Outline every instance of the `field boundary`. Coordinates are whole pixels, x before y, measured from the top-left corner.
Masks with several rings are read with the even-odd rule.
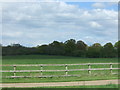
[[[112,70],[116,70],[120,69],[120,68],[113,68],[113,65],[116,64],[120,64],[120,63],[83,63],[81,64],[33,64],[19,65],[15,64],[17,65],[2,65],[2,67],[5,66],[5,67],[9,66],[13,67],[13,70],[4,70],[0,71],[0,72],[4,73],[2,72],[6,73],[4,72],[12,72],[13,74],[13,76],[4,76],[4,78],[18,78],[33,77],[55,77],[70,76],[80,76],[78,75],[69,75],[68,72],[71,71],[88,71],[88,74],[92,74],[91,71],[96,70],[110,70],[110,73],[113,74],[112,71]],[[17,71],[18,72],[40,72],[40,75],[38,76],[16,76]],[[64,70],[44,70],[43,67],[45,66],[64,66],[65,67]],[[40,70],[18,70],[15,68],[19,66],[26,67],[37,66],[35,67],[40,67]],[[74,66],[75,65],[86,65],[89,67],[86,69],[68,69],[68,66]],[[43,75],[43,72],[65,72],[65,75]],[[109,65],[109,68],[92,68],[91,65]]]

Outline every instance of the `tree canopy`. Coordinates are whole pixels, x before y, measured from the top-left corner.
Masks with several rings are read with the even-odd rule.
[[[110,42],[109,42],[102,46],[100,43],[94,43],[93,45],[89,46],[84,42],[81,40],[76,41],[75,39],[71,39],[69,40],[68,40],[64,42],[53,41],[53,42],[47,45],[40,45],[39,47],[39,45],[35,47],[26,47],[19,44],[14,44],[6,46],[2,46],[2,44],[0,44],[0,47],[2,47],[2,55],[30,55],[34,54],[47,55],[56,55],[73,56],[79,57],[96,58],[107,58],[120,57],[120,41],[116,42],[114,45]]]

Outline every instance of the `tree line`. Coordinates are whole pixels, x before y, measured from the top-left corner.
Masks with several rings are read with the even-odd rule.
[[[34,55],[32,54],[37,55],[37,54],[41,55],[57,55],[72,56],[88,58],[110,58],[119,57],[120,55],[120,49],[119,51],[120,45],[120,41],[117,42],[113,45],[111,42],[107,43],[104,45],[103,46],[99,43],[94,43],[93,45],[89,46],[85,43],[82,41],[81,40],[77,41],[73,39],[69,39],[71,40],[68,40],[64,42],[53,41],[52,43],[45,45],[47,44],[41,45],[39,45],[35,47],[26,47],[19,44],[14,44],[6,46],[4,46],[0,45],[1,48],[2,46],[2,54],[3,56],[8,55]]]

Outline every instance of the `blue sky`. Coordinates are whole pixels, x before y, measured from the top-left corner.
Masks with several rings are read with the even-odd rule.
[[[80,7],[78,8],[90,9],[94,9],[96,7],[91,6],[97,2],[67,2],[66,3],[73,5],[78,5]],[[104,6],[102,8],[111,10],[112,9],[117,11],[118,10],[118,6],[117,3],[113,2],[98,2],[100,4]],[[98,8],[100,8],[99,6]]]
[[[51,43],[55,40],[62,42],[67,41],[65,40],[71,39],[82,40],[89,45],[91,45],[94,43],[100,43],[103,45],[108,42],[112,42],[114,44],[118,39],[118,12],[117,10],[118,8],[116,3],[88,2],[46,2],[44,3],[5,3],[3,4],[2,19],[3,20],[2,27],[3,30],[2,35],[3,45],[6,45],[14,43],[19,43],[25,46],[34,46]]]

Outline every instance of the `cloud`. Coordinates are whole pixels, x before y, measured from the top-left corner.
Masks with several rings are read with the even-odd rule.
[[[101,25],[94,21],[91,21],[90,24],[91,27],[96,28],[100,28],[101,26]]]
[[[99,3],[101,2],[97,3],[99,2],[95,3],[92,5],[92,7],[97,8],[105,8],[105,7],[104,3]]]
[[[73,38],[77,40],[82,40],[91,44],[95,42],[97,42],[101,43],[109,41],[113,42],[117,41],[117,17],[118,13],[114,10],[95,8],[87,10],[82,9],[75,5],[68,4],[64,2],[42,2],[40,3],[5,3],[3,6],[3,35],[2,33],[3,40],[3,44],[6,45],[12,43],[21,43],[19,44],[34,46],[40,44],[44,44],[49,43],[55,40],[62,41],[64,41]]]

